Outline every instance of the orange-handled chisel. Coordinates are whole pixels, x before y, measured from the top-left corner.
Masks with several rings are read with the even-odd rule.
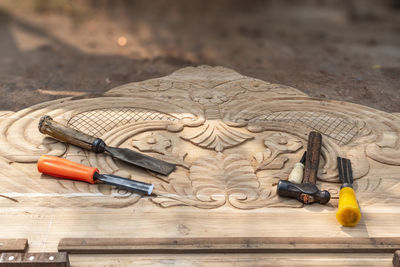
[[[125,189],[130,191],[134,191],[146,194],[151,195],[154,185],[117,176],[108,174],[100,174],[97,168],[90,167],[74,162],[61,158],[53,156],[44,155],[39,158],[37,167],[39,172],[52,176],[61,178],[74,180],[83,181],[93,184],[99,181]]]

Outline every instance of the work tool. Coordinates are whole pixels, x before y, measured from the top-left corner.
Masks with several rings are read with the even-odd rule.
[[[86,134],[56,122],[49,116],[44,116],[40,118],[39,127],[39,131],[44,134],[47,134],[63,142],[70,143],[85,149],[90,150],[96,153],[105,153],[110,155],[113,157],[123,161],[149,170],[160,174],[168,176],[171,172],[175,170],[176,166],[173,164],[148,156],[126,148],[118,148],[107,146],[103,140]]]
[[[306,159],[306,152],[304,152],[300,161],[295,164],[293,169],[289,175],[288,180],[290,182],[296,184],[301,184],[303,179],[304,168],[304,164]]]
[[[362,216],[360,210],[353,187],[353,179],[351,162],[349,159],[337,157],[338,165],[339,178],[342,183],[341,189],[339,193],[339,201],[338,210],[336,214],[336,217],[340,224],[344,226],[356,226]]]
[[[108,174],[100,174],[98,168],[90,167],[58,157],[46,155],[39,157],[37,165],[39,172],[52,176],[67,179],[82,181],[87,182],[92,184],[96,183],[100,181],[101,182],[119,187],[130,191],[134,191],[146,194],[151,195],[154,185],[117,176]]]
[[[309,135],[307,149],[305,166],[303,184],[295,184],[285,180],[279,180],[277,187],[277,192],[278,196],[295,198],[301,202],[305,204],[310,204],[318,202],[322,204],[329,202],[330,198],[330,193],[326,190],[319,190],[316,184],[322,140],[322,137],[320,133],[312,131]]]

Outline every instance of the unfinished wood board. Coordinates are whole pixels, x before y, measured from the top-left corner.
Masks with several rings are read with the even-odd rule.
[[[70,264],[67,252],[51,253],[14,253],[9,252],[7,253],[0,253],[0,267],[23,267],[27,266],[34,267],[69,267]]]
[[[1,112],[0,121],[0,220],[7,229],[3,238],[29,238],[30,251],[56,251],[60,238],[154,238],[287,237],[400,237],[400,195],[398,191],[400,178],[400,117],[366,107],[349,103],[311,98],[296,89],[247,77],[226,68],[202,66],[181,69],[166,77],[123,85],[94,98],[68,98],[47,102],[16,112]],[[44,136],[38,130],[39,117],[49,115],[57,121],[103,139],[111,146],[126,147],[177,164],[177,170],[168,177],[158,176],[115,160],[107,156],[86,151]],[[308,133],[313,130],[323,134],[321,157],[317,185],[331,192],[332,200],[328,205],[304,206],[295,200],[276,197],[276,184],[279,179],[285,179],[306,148]],[[37,173],[36,161],[43,154],[55,155],[98,168],[103,172],[154,183],[157,196],[146,197],[105,185],[95,185],[53,178]],[[354,185],[362,210],[362,219],[356,228],[343,228],[337,222],[335,216],[340,185],[336,165],[336,156],[351,158],[355,180]]]
[[[319,254],[285,253],[261,253],[249,254],[245,253],[241,254],[214,254],[157,254],[149,256],[148,254],[128,255],[124,254],[114,255],[70,255],[71,266],[78,267],[115,266],[193,266],[206,267],[215,266],[219,267],[224,266],[293,266],[332,266],[336,267],[341,266],[374,266],[391,267],[393,254],[375,254],[339,253],[331,254],[327,253]]]
[[[24,252],[28,247],[28,240],[26,239],[0,239],[0,253],[5,252]]]
[[[64,238],[59,242],[58,250],[78,254],[85,254],[94,253],[98,254],[123,253],[200,253],[261,253],[292,253],[296,252],[309,253],[393,253],[400,247],[400,238],[394,238],[388,237],[384,238],[342,237],[337,238],[333,237],[272,237],[223,237],[201,238],[158,238]]]
[[[399,267],[400,265],[400,251],[399,250],[395,251],[395,252],[393,256],[392,262],[394,267]]]

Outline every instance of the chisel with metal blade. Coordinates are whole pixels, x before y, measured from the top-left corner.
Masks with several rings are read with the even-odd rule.
[[[44,116],[40,119],[39,126],[39,131],[44,134],[47,134],[63,142],[69,143],[94,152],[97,153],[101,153],[105,152],[113,157],[123,161],[149,170],[167,176],[177,167],[175,165],[125,148],[108,147],[103,140],[86,134],[56,122],[49,116]]]
[[[336,217],[340,224],[344,226],[355,226],[359,221],[361,217],[360,209],[356,197],[355,192],[353,189],[353,179],[351,163],[349,159],[339,157],[337,158],[338,164],[338,169],[340,181],[343,183],[340,190],[339,195],[339,201],[338,210],[336,214]]]
[[[61,178],[82,181],[87,182],[93,184],[98,182],[98,181],[131,191],[133,191],[149,195],[153,192],[154,185],[121,177],[113,175],[107,174],[100,174],[97,168],[90,167],[74,162],[61,158],[53,156],[44,155],[39,158],[37,166],[38,167],[38,171],[44,174]]]

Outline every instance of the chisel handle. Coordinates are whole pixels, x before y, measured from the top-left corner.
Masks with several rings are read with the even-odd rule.
[[[361,218],[361,214],[354,190],[350,187],[344,187],[340,190],[339,195],[339,205],[338,210],[336,214],[336,217],[340,224],[344,226],[353,226],[357,225],[357,224]]]
[[[105,151],[106,145],[102,139],[91,136],[62,124],[55,121],[49,116],[45,116],[41,117],[39,124],[39,131],[44,134],[47,134],[51,136],[60,141],[72,144],[80,147],[97,153],[101,153]]]
[[[58,157],[46,155],[39,157],[37,167],[39,172],[52,176],[61,178],[74,180],[83,181],[93,184],[95,183],[93,178],[95,173],[100,171],[96,168],[90,167]]]
[[[302,163],[298,162],[299,163],[296,163],[288,178],[288,181],[292,183],[299,184],[301,184],[303,179],[304,166]]]

